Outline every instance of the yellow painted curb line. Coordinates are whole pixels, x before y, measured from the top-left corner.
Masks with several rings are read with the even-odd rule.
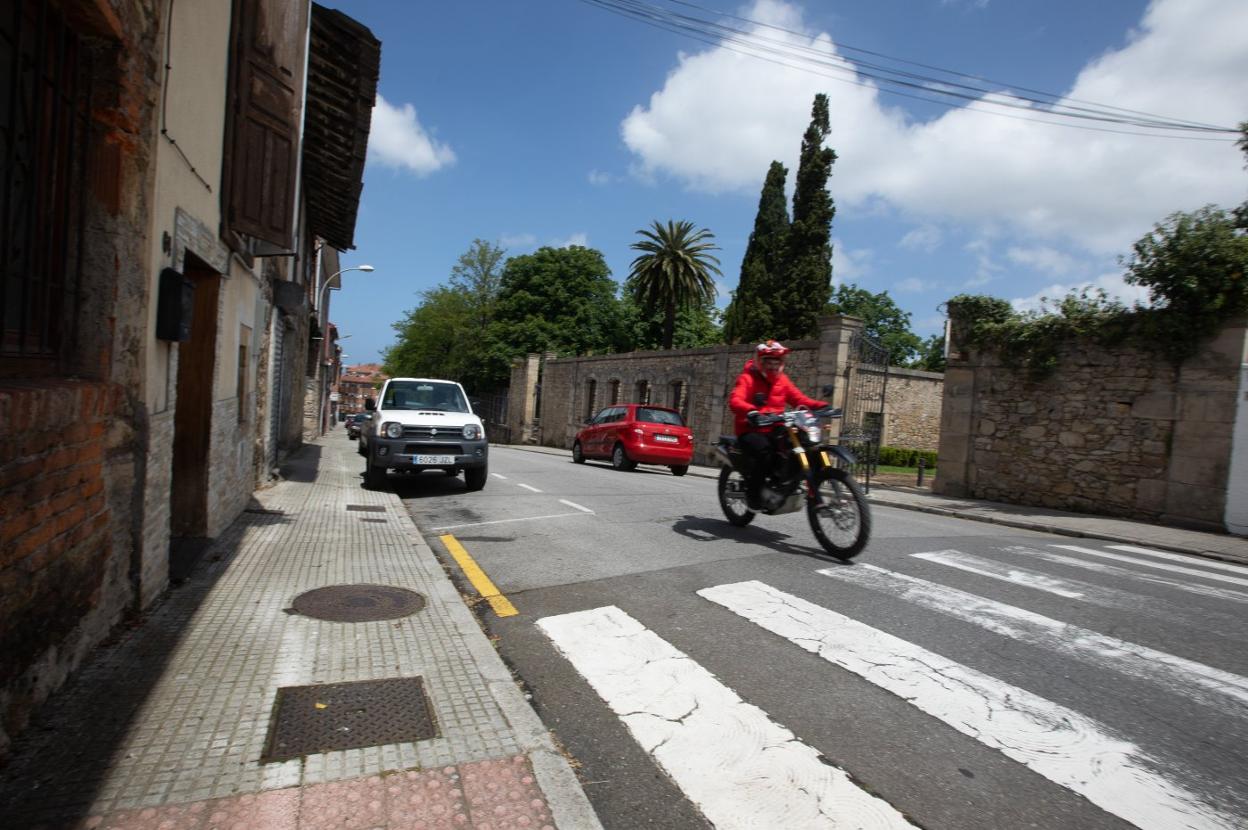
[[[461,544],[453,535],[448,534],[440,537],[471,583],[481,596],[486,599],[499,617],[517,616],[518,611],[510,601],[500,593],[494,584]]]

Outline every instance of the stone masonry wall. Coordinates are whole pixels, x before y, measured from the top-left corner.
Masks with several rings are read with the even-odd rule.
[[[1064,352],[1058,372],[1041,382],[1031,382],[1021,373],[1002,365],[996,355],[973,352],[951,355],[942,422],[938,492],[1221,530],[1244,334],[1242,325],[1225,330],[1202,354],[1177,368],[1149,353],[1129,348],[1108,350],[1087,344],[1073,344]]]
[[[942,374],[894,367],[890,367],[887,383],[883,445],[908,449],[938,450],[941,412],[944,380]]]
[[[695,463],[714,464],[713,446],[720,435],[733,433],[733,417],[726,404],[738,374],[753,354],[752,344],[547,360],[543,363],[539,444],[569,449],[580,426],[595,412],[611,403],[612,385],[618,382],[619,402],[636,401],[639,380],[648,384],[649,402],[681,409],[676,384],[681,383],[685,414],[694,435]],[[800,389],[817,398],[825,384],[835,387],[829,399],[835,406],[844,406],[848,386],[846,372],[849,339],[860,324],[854,319],[836,317],[823,320],[820,339],[787,343],[792,350],[786,361],[786,371]],[[934,449],[938,441],[941,374],[891,369],[886,406],[889,428],[910,446]],[[532,355],[527,363],[519,361],[513,369],[511,411],[516,435],[523,419],[523,399],[516,396],[533,370]],[[590,400],[591,380],[594,398]]]
[[[212,433],[209,450],[208,517],[207,537],[218,537],[241,513],[248,503],[255,486],[253,470],[254,443],[250,440],[256,412],[253,393],[249,393],[243,404],[244,421],[238,420],[240,402],[237,396],[214,402],[212,416]]]

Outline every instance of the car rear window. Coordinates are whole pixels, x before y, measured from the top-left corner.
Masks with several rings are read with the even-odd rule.
[[[684,422],[679,413],[667,410],[644,407],[637,408],[636,420],[640,422],[653,423],[678,426],[684,426]]]

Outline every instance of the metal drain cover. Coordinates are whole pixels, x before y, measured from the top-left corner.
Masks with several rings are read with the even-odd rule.
[[[346,506],[346,510],[350,512],[385,512],[386,508],[384,506],[376,505],[363,505],[351,504]]]
[[[424,609],[426,602],[421,594],[405,589],[391,586],[361,584],[332,586],[311,590],[297,596],[292,603],[291,612],[322,620],[338,622],[361,622],[393,619],[410,615]]]
[[[289,759],[323,752],[418,741],[436,737],[438,733],[421,677],[415,677],[278,688],[268,738],[260,761],[264,763]]]

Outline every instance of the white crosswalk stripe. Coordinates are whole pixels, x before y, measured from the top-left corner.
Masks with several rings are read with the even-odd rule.
[[[886,594],[961,620],[1024,643],[1083,661],[1097,667],[1154,683],[1172,692],[1212,707],[1236,706],[1248,713],[1248,679],[1200,663],[1096,632],[963,591],[869,565],[852,568],[820,569],[820,574]]]
[[[1241,603],[1248,603],[1248,593],[1235,590],[1198,584],[1156,574],[1147,573],[1105,563],[1092,561],[1023,546],[1011,546],[1003,549],[1007,552],[1022,555],[1031,558],[1096,572],[1109,576],[1132,579],[1186,592],[1217,599]]]
[[[833,611],[753,580],[700,590],[697,594],[894,694],[951,727],[999,751],[1045,777],[1080,794],[1103,809],[1142,828],[1239,828],[1243,822],[1210,806],[1178,784],[1155,771],[1166,767],[1134,744],[1086,716]]]
[[[626,725],[640,745],[655,759],[717,828],[909,828],[908,821],[885,801],[862,790],[843,771],[822,761],[818,753],[756,707],[743,701],[707,671],[617,607],[611,606],[540,619],[537,624]]]
[[[1214,612],[1122,590],[1108,588],[1082,581],[1052,576],[997,560],[951,550],[913,553],[911,557],[947,567],[1100,607],[1132,612],[1148,606],[1150,617],[1203,630],[1213,623],[1224,622],[1223,633],[1234,633],[1235,629],[1246,627],[1241,618]]]
[[[1156,562],[1136,556],[1124,555],[1082,546],[1059,544],[1053,544],[1052,547],[1130,563],[1141,566],[1169,571],[1237,585],[1248,586],[1248,578],[1240,576],[1230,576],[1192,567],[1169,564],[1165,562]],[[1190,562],[1190,558],[1182,560]]]

